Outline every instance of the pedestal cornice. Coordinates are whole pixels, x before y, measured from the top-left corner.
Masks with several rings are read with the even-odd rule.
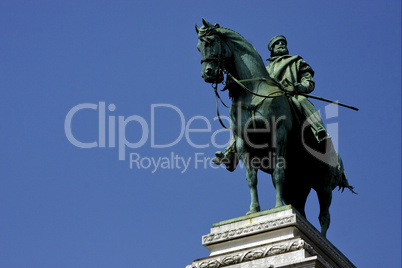
[[[226,267],[230,268],[269,267],[272,265],[276,267],[327,267],[354,268],[355,266],[334,246],[325,238],[302,216],[291,206],[281,207],[223,221],[213,224],[210,233],[202,237],[202,244],[211,251],[211,256],[195,260],[192,265],[187,266],[187,268],[215,268]]]

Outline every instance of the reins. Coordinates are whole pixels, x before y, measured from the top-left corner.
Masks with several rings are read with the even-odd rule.
[[[276,90],[271,92],[267,95],[262,95],[254,92],[247,88],[242,82],[257,81],[264,81],[269,83],[270,81],[270,80],[269,80],[265,78],[255,78],[239,80],[237,79],[232,75],[229,72],[225,71],[230,78],[249,93],[256,96],[264,98],[275,98],[281,96],[285,94],[289,94],[280,84],[274,80],[271,81],[273,81],[275,81],[274,84],[275,86],[279,87],[279,90]],[[280,93],[279,95],[272,96],[272,95]]]
[[[274,79],[258,78],[254,78],[238,80],[229,72],[224,68],[225,64],[225,59],[222,53],[222,46],[224,42],[221,37],[217,34],[219,42],[219,53],[218,57],[210,58],[201,60],[201,63],[209,61],[218,61],[218,67],[225,73],[242,88],[249,93],[256,96],[264,98],[255,105],[249,105],[247,109],[251,110],[254,119],[255,111],[259,105],[263,103],[265,99],[270,98],[274,98],[279,97],[285,95],[289,96],[292,95],[300,95],[305,97],[327,102],[331,103],[347,108],[357,111],[359,110],[358,108],[340,103],[336,101],[334,101],[303,93],[289,91],[284,88],[282,84],[278,81]],[[271,85],[280,88],[271,92],[267,95],[263,95],[256,93],[252,91],[243,84],[243,82],[250,82],[253,81],[264,81]],[[218,83],[214,83],[216,85],[212,84],[216,97],[216,103],[217,115],[222,127],[226,129],[231,129],[224,125],[220,117],[218,101],[218,98],[225,107],[229,108],[223,101],[220,97],[217,91]],[[253,124],[255,128],[255,121],[253,119]]]
[[[219,121],[223,128],[228,129],[230,129],[230,126],[229,128],[225,126],[221,119],[219,111],[218,99],[220,100],[223,105],[227,108],[229,108],[223,101],[220,97],[218,91],[217,92],[218,84],[217,82],[215,85],[213,83],[212,86],[214,89],[214,90],[216,97],[216,106],[217,116]]]
[[[274,80],[269,80],[265,78],[254,78],[239,80],[236,78],[226,70],[223,70],[227,75],[241,87],[249,93],[256,96],[264,98],[255,105],[250,105],[246,106],[242,105],[242,108],[250,110],[254,119],[255,117],[255,112],[258,106],[263,103],[266,98],[275,98],[281,96],[285,94],[289,94],[281,85],[280,83]],[[268,83],[272,81],[275,86],[279,87],[279,90],[272,91],[267,95],[262,95],[254,92],[247,88],[242,82],[250,82],[252,81],[264,81]],[[223,128],[230,129],[230,126],[229,128],[225,126],[221,119],[219,111],[218,98],[226,108],[229,108],[223,101],[220,97],[218,91],[217,92],[218,83],[214,84],[216,85],[212,84],[216,97],[216,104],[217,116],[219,121]],[[255,129],[255,122],[253,119],[253,125]]]
[[[243,108],[250,110],[254,119],[255,111],[259,105],[263,103],[266,98],[275,98],[284,95],[299,95],[303,96],[307,98],[311,98],[326,102],[331,103],[347,108],[357,111],[359,110],[358,108],[323,98],[307,94],[288,91],[276,80],[269,80],[265,78],[254,78],[239,80],[227,71],[223,70],[227,75],[241,87],[249,93],[255,96],[264,98],[255,105],[243,106]],[[273,82],[273,85],[278,87],[280,89],[271,92],[267,95],[262,95],[254,92],[247,88],[242,82],[250,82],[252,81],[264,81],[268,83]],[[231,129],[224,125],[220,117],[218,102],[218,98],[225,107],[229,108],[222,100],[217,92],[217,88],[218,84],[217,83],[213,86],[216,97],[216,106],[218,119],[222,126],[226,129]],[[255,128],[255,123],[253,119],[253,125]]]
[[[229,72],[225,68],[225,58],[222,52],[222,48],[225,43],[219,35],[215,35],[218,37],[219,47],[218,55],[214,57],[211,57],[201,60],[201,63],[212,61],[217,61],[218,68],[222,70],[225,73],[242,88],[251,94],[263,98],[257,105],[252,105],[253,109],[250,110],[254,114],[257,107],[267,98],[273,98],[281,96],[288,93],[287,92],[278,81],[273,80],[269,80],[265,78],[255,78],[239,80],[236,78]],[[280,89],[271,92],[267,95],[263,95],[255,93],[246,87],[242,82],[250,82],[253,81],[264,81],[278,87]],[[216,106],[217,114],[219,121],[223,128],[230,129],[224,125],[221,119],[219,111],[218,98],[225,107],[229,108],[223,101],[220,97],[218,91],[217,92],[218,83],[214,83],[216,84],[212,84],[216,97]]]

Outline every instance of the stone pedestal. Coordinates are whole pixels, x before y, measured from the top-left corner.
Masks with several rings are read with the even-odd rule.
[[[185,268],[218,268],[222,267],[235,268],[306,267],[338,267],[342,268],[355,267],[349,260],[326,239],[303,217],[291,206],[285,206],[268,210],[213,224],[210,233],[202,237],[202,244],[211,251],[210,256],[196,260],[190,265]]]

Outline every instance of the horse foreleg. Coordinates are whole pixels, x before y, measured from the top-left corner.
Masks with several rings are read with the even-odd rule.
[[[260,207],[258,199],[257,184],[257,170],[250,167],[247,167],[247,173],[246,177],[247,181],[250,191],[251,199],[250,210],[246,215],[260,211]]]
[[[319,191],[317,191],[320,207],[319,221],[321,226],[321,234],[325,237],[330,224],[330,215],[329,208],[332,201],[332,190],[329,186]]]
[[[283,168],[278,168],[276,167],[274,172],[273,175],[273,180],[275,185],[276,193],[276,203],[275,207],[283,206],[283,188],[284,176],[284,172]]]
[[[285,179],[285,170],[286,166],[285,159],[286,148],[285,146],[286,142],[284,142],[285,138],[281,140],[283,141],[277,144],[275,162],[275,167],[274,171],[272,175],[273,181],[276,191],[276,203],[275,207],[283,206],[283,190]]]

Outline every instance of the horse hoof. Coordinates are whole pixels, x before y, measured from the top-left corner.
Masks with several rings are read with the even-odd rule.
[[[261,209],[253,209],[249,211],[245,214],[248,215],[253,214],[261,211],[259,210]]]

